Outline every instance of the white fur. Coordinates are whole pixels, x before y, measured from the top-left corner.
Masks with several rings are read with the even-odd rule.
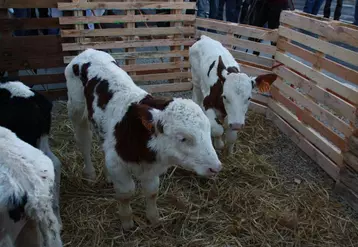
[[[159,175],[165,172],[170,166],[177,164],[192,170],[201,175],[209,175],[209,169],[221,170],[221,164],[212,145],[210,134],[210,123],[200,107],[191,100],[178,98],[169,104],[164,111],[154,109],[150,110],[153,116],[154,123],[160,120],[164,126],[164,134],[154,135],[147,145],[157,152],[157,162],[149,164],[143,163],[138,164],[124,162],[115,150],[116,140],[114,134],[115,125],[120,122],[131,104],[138,102],[146,96],[147,92],[136,86],[128,74],[113,63],[114,59],[107,53],[91,49],[88,49],[72,60],[65,70],[68,90],[68,106],[69,116],[74,126],[76,139],[85,161],[84,174],[87,178],[95,179],[96,175],[90,158],[91,142],[92,134],[87,116],[87,111],[83,85],[79,78],[73,74],[73,65],[77,64],[81,67],[84,63],[91,62],[88,72],[88,80],[96,76],[109,82],[109,88],[114,95],[104,110],[97,107],[97,95],[93,103],[94,112],[93,117],[97,129],[103,140],[103,148],[105,153],[107,176],[113,183],[118,198],[122,201],[120,211],[123,228],[133,227],[132,212],[129,201],[135,190],[135,185],[131,175],[132,173],[140,180],[147,199],[147,218],[153,223],[158,221],[159,217],[156,205],[156,197],[159,187]],[[188,141],[180,142],[185,137]]]
[[[222,137],[225,131],[229,154],[233,152],[233,146],[236,140],[237,131],[232,130],[227,127],[231,124],[239,124],[243,126],[245,123],[245,115],[248,109],[252,92],[252,82],[256,77],[250,77],[244,73],[228,73],[227,70],[223,70],[222,75],[225,79],[223,90],[224,104],[227,114],[224,125],[219,125],[215,119],[224,117],[215,109],[204,110],[203,103],[204,98],[210,94],[210,89],[218,80],[217,69],[220,55],[226,68],[234,66],[240,71],[240,67],[231,54],[221,43],[202,34],[200,39],[189,48],[189,58],[191,66],[193,89],[193,100],[200,105],[209,119],[211,124],[211,134],[214,139],[214,145],[216,149],[221,149],[225,146]],[[211,70],[208,77],[209,66],[215,61],[215,65]]]
[[[23,234],[31,235],[35,238],[39,235],[39,246],[58,247],[62,246],[60,235],[60,225],[53,211],[52,206],[53,195],[52,190],[55,178],[53,165],[51,160],[39,150],[21,140],[12,132],[6,128],[0,127],[0,223],[0,230],[4,235],[3,241],[13,242]],[[18,229],[26,225],[25,221],[20,221],[15,224],[10,225],[11,220],[8,217],[8,212],[11,202],[9,198],[13,197],[20,200],[25,193],[27,194],[27,202],[25,206],[25,213],[29,220],[28,222],[35,221],[37,227],[31,229],[35,231],[31,234]],[[4,244],[0,238],[0,246]],[[17,229],[15,232],[8,229]],[[20,227],[16,227],[17,223]]]
[[[12,82],[0,83],[0,89],[2,88],[7,90],[11,93],[11,97],[20,97],[27,98],[33,96],[34,96],[34,94],[30,89],[30,88],[21,82],[17,81],[10,81]]]

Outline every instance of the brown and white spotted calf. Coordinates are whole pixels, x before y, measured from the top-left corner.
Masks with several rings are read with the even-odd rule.
[[[193,89],[193,100],[200,105],[210,121],[211,125],[211,134],[214,139],[214,145],[216,149],[223,149],[225,144],[222,139],[225,131],[225,137],[227,144],[227,153],[232,154],[237,137],[237,132],[244,126],[246,113],[250,102],[253,87],[257,87],[262,91],[267,91],[269,87],[276,79],[278,75],[272,74],[261,75],[257,77],[250,77],[244,73],[240,73],[240,66],[231,54],[221,43],[206,36],[202,35],[199,40],[190,47],[189,54],[189,58],[191,66]]]
[[[91,49],[87,49],[72,60],[65,70],[68,92],[68,111],[74,127],[76,139],[85,161],[84,176],[93,180],[96,176],[90,157],[92,133],[90,129],[90,122],[102,140],[107,171],[107,179],[113,182],[117,198],[121,201],[120,214],[123,228],[127,229],[133,227],[132,212],[130,202],[135,190],[135,184],[132,178],[132,174],[140,180],[146,197],[146,216],[153,224],[159,220],[159,216],[156,204],[156,200],[159,187],[159,175],[175,164],[194,171],[199,175],[210,176],[217,174],[222,166],[213,147],[210,134],[210,122],[199,106],[191,100],[178,98],[170,99],[158,99],[135,85],[130,76],[117,65],[115,59],[107,53]]]

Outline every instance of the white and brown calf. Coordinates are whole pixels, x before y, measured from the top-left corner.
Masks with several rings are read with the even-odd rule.
[[[0,246],[9,247],[61,247],[60,229],[61,227],[53,210],[53,190],[55,177],[53,164],[49,157],[41,151],[18,138],[13,132],[6,128],[0,126]]]
[[[22,140],[45,153],[52,161],[55,169],[55,177],[54,198],[53,207],[60,223],[62,224],[60,215],[59,204],[60,183],[61,171],[61,161],[52,153],[49,143],[49,138],[51,126],[52,102],[45,98],[44,96],[18,81],[8,81],[10,82],[0,83],[0,110],[1,114],[0,119],[0,126],[7,128],[13,132]]]
[[[245,125],[245,116],[249,106],[253,88],[256,87],[267,90],[269,86],[276,80],[277,76],[274,74],[261,75],[257,77],[250,77],[244,73],[240,73],[240,66],[231,54],[221,43],[206,36],[202,35],[199,40],[192,45],[189,50],[189,59],[191,66],[193,89],[193,100],[200,105],[210,121],[211,127],[211,134],[214,140],[214,147],[219,150],[223,149],[225,145],[222,139],[224,132],[227,146],[226,150],[229,154],[233,153],[234,144],[237,138],[237,132]]]
[[[210,122],[199,106],[191,100],[178,98],[170,99],[162,99],[154,97],[134,84],[130,76],[118,66],[114,58],[107,53],[91,49],[87,49],[72,60],[65,70],[68,92],[68,112],[74,127],[77,143],[84,157],[85,164],[83,173],[86,178],[95,179],[96,174],[90,158],[92,133],[90,127],[92,125],[101,138],[104,152],[107,174],[107,179],[113,182],[117,198],[121,201],[120,217],[124,230],[133,227],[132,212],[130,202],[135,190],[135,185],[132,174],[140,180],[146,197],[146,216],[153,223],[158,222],[159,216],[156,204],[156,200],[159,187],[159,175],[164,173],[170,167],[175,164],[194,171],[199,175],[210,176],[217,174],[222,166],[213,147],[210,134]]]

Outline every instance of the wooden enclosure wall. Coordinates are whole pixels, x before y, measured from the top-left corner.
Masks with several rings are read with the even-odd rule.
[[[269,100],[268,105],[271,110],[267,115],[302,149],[314,160],[332,177],[336,180],[340,180],[341,174],[348,166],[344,156],[349,150],[349,141],[353,134],[357,132],[358,77],[358,29],[354,26],[296,12],[284,11],[281,15],[281,24],[278,30],[277,50],[275,56],[278,65],[272,70],[279,76],[271,90],[272,99]],[[353,170],[358,171],[358,162]]]
[[[58,18],[11,18],[8,12],[8,8],[30,8],[33,10],[36,8],[49,8],[57,6],[57,1],[51,0],[12,0],[10,1],[0,1],[0,79],[4,81],[13,80],[20,80],[30,86],[34,86],[41,90],[50,97],[58,97],[58,91],[49,89],[59,83],[63,84],[65,82],[62,68],[65,66],[62,57],[67,54],[63,52],[61,45],[62,41],[60,35],[43,35],[42,30],[50,28],[60,28]],[[13,31],[21,31],[34,29],[36,33],[29,36],[15,36]]]
[[[188,55],[188,48],[194,42],[195,28],[195,14],[186,14],[186,10],[195,10],[195,3],[181,0],[174,0],[146,2],[128,0],[121,2],[92,2],[82,1],[67,3],[58,3],[58,9],[72,11],[75,15],[60,18],[60,25],[73,25],[73,29],[62,30],[61,35],[64,41],[62,47],[65,52],[72,51],[79,52],[89,48],[103,50],[111,54],[117,61],[122,69],[128,72],[136,83],[143,88],[151,92],[164,92],[185,91],[191,89]],[[123,12],[112,15],[96,16],[84,16],[83,10],[94,10],[100,8],[108,11],[119,10]],[[64,56],[64,63],[69,63],[74,56]],[[93,30],[87,28],[87,24],[96,24]],[[163,14],[153,13],[153,11],[167,11]],[[75,38],[75,41],[67,41],[67,38]]]
[[[231,53],[240,64],[241,71],[251,76],[255,76],[265,74],[271,72],[274,61],[272,58],[276,51],[276,47],[271,42],[277,41],[278,35],[277,30],[273,30],[251,26],[232,23],[210,19],[196,18],[196,25],[197,29],[196,34],[196,38],[199,38],[202,34],[208,36],[222,43]],[[258,112],[265,113],[269,98],[269,94],[262,94],[257,91],[253,93],[251,101],[250,108]],[[262,39],[265,43],[259,43],[247,38],[256,39]],[[254,51],[260,52],[260,56],[250,54]]]

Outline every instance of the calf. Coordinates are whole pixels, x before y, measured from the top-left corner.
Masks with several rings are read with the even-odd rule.
[[[13,246],[24,247],[58,247],[62,246],[60,235],[60,225],[56,216],[53,211],[52,205],[53,195],[52,191],[55,177],[53,164],[51,160],[39,150],[18,138],[15,133],[6,128],[0,127],[0,246],[9,247]]]
[[[237,136],[237,131],[243,127],[245,122],[245,117],[250,101],[253,87],[258,87],[260,91],[267,91],[272,83],[276,80],[277,76],[274,74],[261,75],[257,77],[250,77],[244,73],[240,73],[240,66],[231,54],[221,43],[206,36],[202,35],[199,40],[192,45],[189,50],[189,59],[191,66],[193,89],[193,100],[200,105],[210,121],[211,125],[211,134],[214,139],[214,147],[219,150],[224,148],[224,143],[222,139],[224,132],[226,129],[225,137],[227,144],[227,152],[231,155]]]
[[[221,168],[221,164],[213,147],[210,135],[210,122],[199,106],[191,100],[178,98],[170,99],[163,99],[154,97],[134,84],[130,76],[118,66],[114,58],[107,53],[91,49],[87,49],[72,60],[65,70],[68,92],[68,112],[74,127],[77,143],[84,157],[85,166],[83,172],[84,176],[90,179],[95,179],[96,175],[90,156],[92,133],[90,129],[90,122],[101,138],[105,156],[107,179],[113,182],[117,198],[121,201],[120,216],[123,228],[128,229],[133,226],[132,213],[130,201],[135,189],[135,185],[132,174],[140,180],[147,201],[146,210],[146,215],[151,223],[156,223],[159,219],[156,201],[159,185],[159,175],[164,173],[170,167],[175,164],[194,171],[199,175],[210,176],[217,174]]]
[[[56,185],[54,189],[55,198],[53,207],[61,225],[61,221],[59,209],[59,191],[61,171],[61,164],[59,160],[52,152],[49,146],[49,135],[51,124],[51,117],[52,103],[49,101],[42,95],[31,89],[19,81],[14,81],[12,82],[0,83],[0,110],[1,114],[0,121],[0,126],[10,129],[13,132],[22,140],[44,152],[53,162],[56,176],[55,177]]]

